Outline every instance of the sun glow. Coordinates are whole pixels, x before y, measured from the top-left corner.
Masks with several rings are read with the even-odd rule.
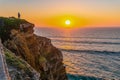
[[[83,17],[75,16],[67,14],[65,15],[53,16],[51,17],[41,18],[40,17],[39,22],[43,23],[42,26],[54,27],[57,28],[55,27],[59,28],[72,29],[72,28],[83,27],[87,25],[88,24],[88,20],[87,19]]]
[[[66,20],[65,23],[66,25],[70,25],[71,23],[71,21],[70,20]]]

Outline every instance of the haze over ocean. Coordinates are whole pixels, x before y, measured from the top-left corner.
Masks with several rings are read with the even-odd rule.
[[[48,37],[48,38],[52,39],[52,43],[58,48],[61,50],[64,56],[64,62],[66,66],[67,73],[75,75],[71,77],[72,76],[69,76],[69,80],[78,80],[82,78],[76,75],[87,76],[92,76],[98,78],[112,79],[116,79],[116,80],[120,79],[120,41],[120,28],[89,28],[81,29],[63,30],[52,28],[35,28],[35,34],[42,36]]]

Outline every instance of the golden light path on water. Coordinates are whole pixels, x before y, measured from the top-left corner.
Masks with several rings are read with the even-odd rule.
[[[112,60],[110,58],[110,60],[106,58],[106,56],[110,57],[112,56],[100,54],[98,56],[97,52],[96,54],[90,54],[86,52],[77,52],[77,53],[73,50],[78,50],[77,47],[78,45],[79,47],[79,50],[87,50],[87,48],[89,49],[93,49],[93,46],[92,48],[89,44],[89,46],[86,44],[82,45],[84,44],[80,44],[80,46],[79,43],[75,45],[74,44],[74,40],[71,36],[71,31],[68,30],[64,32],[64,36],[65,36],[67,37],[59,38],[57,39],[61,39],[63,42],[56,47],[59,47],[61,49],[65,49],[66,51],[63,50],[62,52],[64,57],[63,62],[66,66],[66,69],[67,73],[84,76],[93,76],[99,78],[104,78],[106,75],[106,80],[107,78],[107,76],[110,75],[112,76],[110,77],[107,79],[111,78],[112,80],[113,76],[112,77],[113,74],[111,72],[102,70],[102,65],[104,70],[104,68],[107,68],[103,66],[110,65]],[[89,39],[84,39],[84,41],[88,40]],[[114,71],[117,71],[117,69],[114,69]],[[110,67],[111,69],[112,71],[112,67]],[[92,43],[91,45],[93,45]],[[97,50],[97,47],[96,48]],[[69,51],[70,50],[72,51]]]

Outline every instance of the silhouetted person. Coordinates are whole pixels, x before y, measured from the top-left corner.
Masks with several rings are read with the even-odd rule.
[[[20,20],[20,16],[21,16],[19,12],[18,13],[18,17]]]
[[[4,24],[4,20],[0,19],[0,26],[2,26],[3,28]]]

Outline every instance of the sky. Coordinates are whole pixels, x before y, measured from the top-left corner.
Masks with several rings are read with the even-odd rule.
[[[21,18],[25,19],[33,23],[37,26],[41,27],[120,27],[120,0],[0,0],[0,16],[8,17],[13,16],[17,17],[17,13],[20,12],[21,14]],[[66,20],[70,20],[71,24],[68,26],[65,23]]]

